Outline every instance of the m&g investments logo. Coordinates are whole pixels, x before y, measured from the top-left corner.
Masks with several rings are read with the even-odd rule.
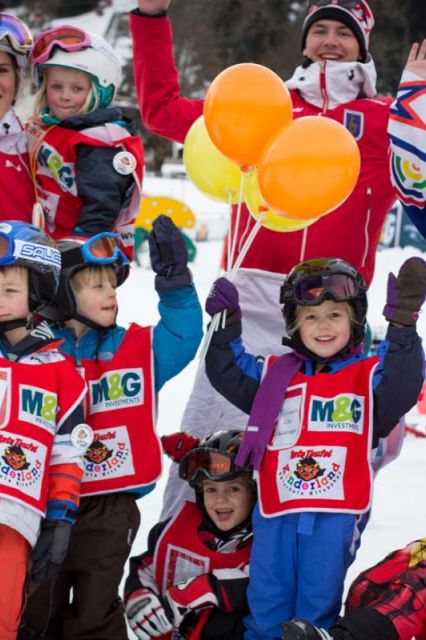
[[[337,431],[350,432],[359,434],[363,431],[364,403],[364,397],[351,394],[343,394],[332,398],[327,398],[316,396],[312,396],[310,402],[308,422],[308,429],[311,431]]]
[[[55,431],[58,406],[56,394],[41,388],[32,386],[20,385],[20,399],[19,416],[20,420],[26,421],[41,427],[51,432]]]
[[[129,406],[143,404],[144,396],[143,371],[140,367],[139,369],[121,369],[109,372],[105,374],[97,380],[90,382],[90,396],[91,412],[94,413],[102,411],[118,409]]]

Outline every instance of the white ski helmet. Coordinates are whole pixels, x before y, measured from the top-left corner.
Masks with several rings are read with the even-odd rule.
[[[58,66],[84,72],[91,76],[97,96],[99,108],[105,108],[109,106],[116,94],[121,81],[121,67],[119,59],[114,50],[104,38],[98,35],[70,25],[61,25],[60,27],[54,28],[39,34],[35,40],[32,58],[33,79],[38,86],[41,84],[44,68]]]
[[[0,50],[5,52],[12,56],[16,61],[18,68],[22,71],[25,67],[28,61],[33,45],[33,39],[28,27],[20,18],[6,13],[0,13]]]

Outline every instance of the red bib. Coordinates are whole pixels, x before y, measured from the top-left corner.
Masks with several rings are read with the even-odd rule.
[[[84,382],[81,377],[69,363],[63,359],[41,365],[13,362],[0,358],[0,494],[12,500],[22,503],[43,516],[45,512],[49,475],[49,467],[51,452],[55,437],[62,424],[82,399],[85,388]]]
[[[191,502],[185,502],[178,514],[170,521],[162,533],[156,546],[153,565],[156,583],[159,587],[162,595],[173,585],[193,577],[219,569],[243,568],[249,561],[251,546],[250,544],[239,550],[229,553],[222,553],[209,549],[201,540],[198,534],[198,528],[202,522],[202,516],[196,505]]]
[[[153,371],[152,332],[150,327],[141,327],[133,323],[129,328],[119,348],[111,361],[82,359],[81,363],[88,388],[86,399],[86,419],[94,431],[94,441],[85,453],[85,469],[81,491],[82,496],[126,490],[151,484],[157,480],[161,473],[161,446],[155,430],[155,395]]]
[[[270,442],[264,456],[258,479],[261,512],[267,518],[287,513],[309,511],[322,511],[360,513],[369,509],[372,495],[372,473],[370,465],[370,457],[372,430],[372,376],[378,359],[374,357],[354,363],[335,373],[318,373],[311,377],[299,372],[289,386]]]

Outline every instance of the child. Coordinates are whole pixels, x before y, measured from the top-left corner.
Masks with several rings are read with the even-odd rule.
[[[251,526],[251,515],[256,493],[251,466],[236,466],[235,459],[242,437],[241,431],[218,431],[199,441],[183,433],[162,437],[166,451],[177,461],[189,438],[194,448],[185,454],[179,463],[179,476],[195,490],[196,503],[186,501],[174,518],[158,523],[149,534],[147,552],[130,559],[130,574],[125,583],[125,607],[128,623],[139,640],[160,637],[165,639],[177,638],[212,640],[238,640],[243,638],[243,616],[248,613],[246,591],[248,580],[248,565],[252,539]]]
[[[41,204],[49,233],[57,240],[74,233],[89,237],[103,231],[115,231],[120,234],[129,256],[133,245],[133,223],[138,210],[143,167],[143,150],[140,138],[135,135],[130,122],[124,119],[119,109],[110,106],[119,87],[121,73],[119,61],[114,51],[103,38],[73,26],[63,25],[41,33],[36,39],[32,55],[33,77],[40,88],[36,97],[33,117],[27,125],[27,130],[31,164],[37,200]]]
[[[32,572],[35,582],[54,576],[65,555],[79,499],[84,447],[80,447],[79,436],[89,433],[79,424],[83,419],[82,402],[85,391],[84,382],[75,370],[57,350],[58,344],[44,321],[33,327],[34,315],[52,300],[59,280],[60,255],[55,243],[46,233],[26,223],[15,221],[5,221],[0,224],[0,384],[1,391],[0,430],[0,560],[2,571],[0,594],[0,638],[10,640],[15,639],[23,603],[23,592],[28,561],[34,546]]]
[[[362,352],[367,306],[365,281],[347,261],[331,258],[318,258],[301,263],[292,270],[280,290],[284,316],[290,337],[282,342],[293,348],[293,352],[264,362],[245,353],[241,343],[241,316],[236,288],[224,278],[217,280],[205,306],[210,315],[228,308],[227,327],[216,332],[206,358],[206,371],[214,387],[251,416],[237,461],[242,462],[251,454],[257,475],[260,502],[253,515],[254,538],[248,595],[251,614],[247,620],[246,640],[281,637],[281,623],[292,618],[303,618],[324,627],[330,626],[339,613],[346,570],[353,558],[357,515],[367,512],[370,508],[372,488],[371,451],[393,429],[399,418],[415,404],[423,379],[423,351],[414,326],[426,292],[426,264],[421,258],[411,258],[404,263],[397,278],[390,273],[384,314],[390,325],[378,357],[366,358]]]
[[[82,371],[89,387],[86,406],[86,419],[94,431],[94,440],[86,451],[81,504],[67,557],[55,583],[39,588],[30,598],[24,616],[23,638],[42,638],[58,640],[65,638],[101,638],[105,640],[128,640],[123,608],[118,595],[118,589],[131,546],[139,526],[140,517],[136,499],[152,490],[161,472],[161,448],[155,429],[157,394],[166,381],[179,373],[194,356],[201,338],[201,309],[188,267],[184,239],[168,216],[160,216],[154,222],[149,242],[152,265],[156,275],[155,285],[160,297],[160,322],[153,328],[132,324],[127,330],[116,325],[117,305],[116,290],[127,278],[129,267],[117,235],[105,232],[88,239],[71,238],[58,243],[63,261],[56,308],[45,311],[46,315],[55,316],[63,327],[54,329],[54,334],[64,340],[62,348]]]
[[[329,633],[312,625],[305,621],[293,621],[283,625],[283,640],[413,640],[425,640],[426,636],[426,537],[414,541],[388,555],[376,565],[361,573],[351,585],[345,605],[345,615],[330,627]]]

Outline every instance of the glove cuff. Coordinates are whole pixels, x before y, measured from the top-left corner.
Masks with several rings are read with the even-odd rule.
[[[394,323],[400,324],[406,326],[414,326],[417,321],[419,316],[419,312],[414,310],[402,309],[390,304],[386,304],[383,310],[383,314],[387,321]]]
[[[193,285],[193,279],[191,271],[187,268],[183,273],[174,275],[173,274],[169,277],[162,275],[157,275],[155,278],[155,288],[158,292],[180,288]]]

